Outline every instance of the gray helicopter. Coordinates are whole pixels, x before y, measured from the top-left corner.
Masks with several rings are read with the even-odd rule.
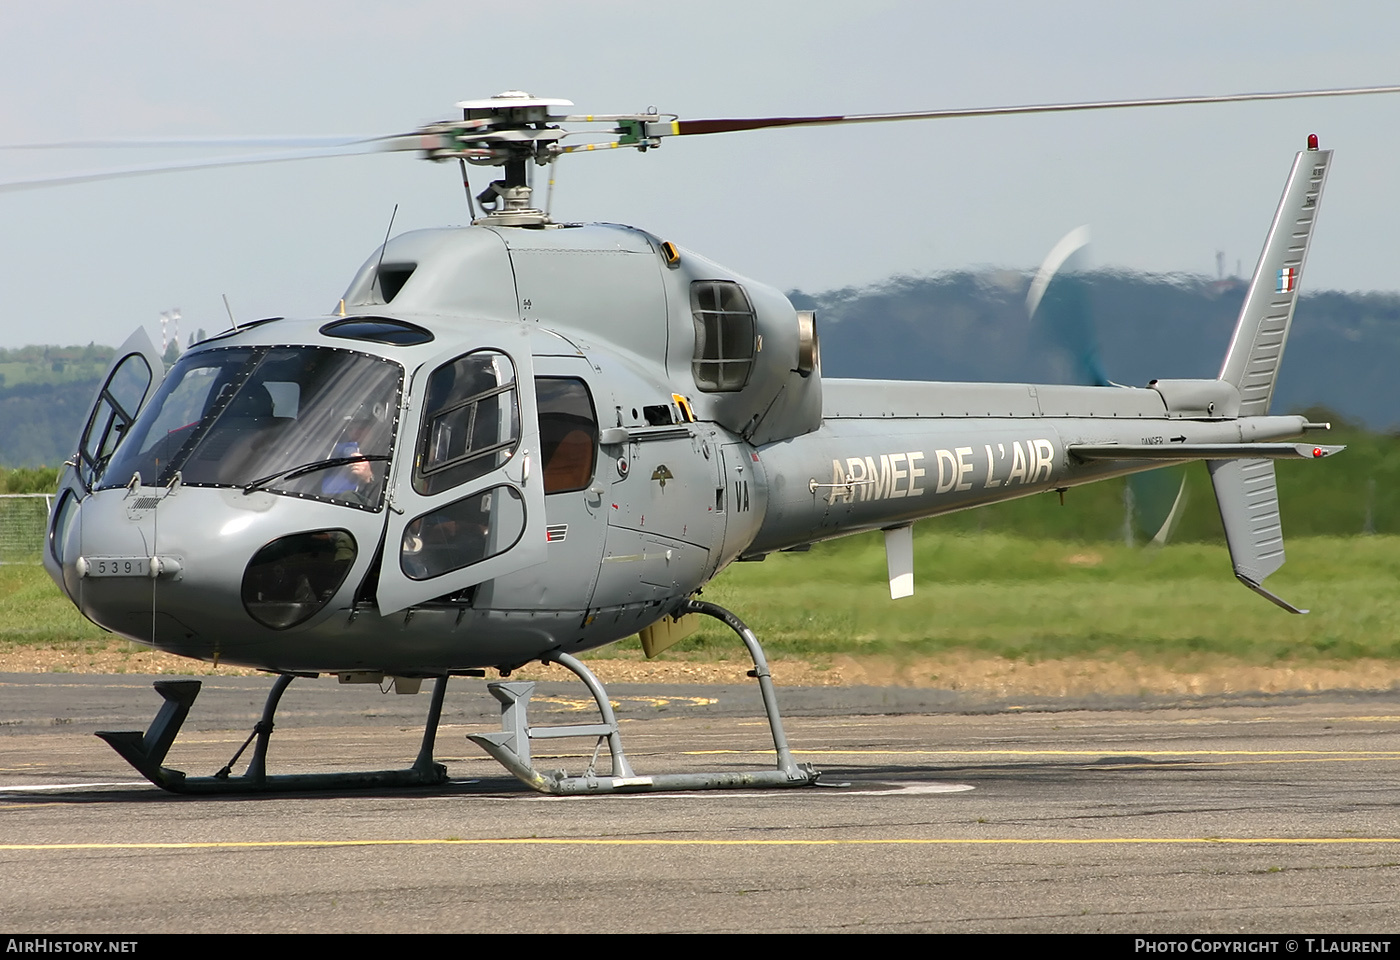
[[[642,230],[616,225],[559,223],[533,204],[529,169],[578,150],[657,147],[665,137],[775,127],[1387,92],[1388,88],[854,116],[686,121],[653,113],[581,117],[555,114],[570,103],[513,92],[461,104],[463,118],[361,143],[364,149],[417,150],[430,159],[504,169],[479,196],[471,227],[416,231],[389,239],[365,261],[331,315],[246,322],[188,349],[168,372],[143,330],[124,343],[96,397],[54,503],[45,555],[47,571],[84,615],[108,630],[171,653],[277,673],[260,722],[227,767],[212,777],[193,777],[161,765],[201,687],[194,679],[155,683],[165,703],[147,731],[98,734],[152,782],[172,792],[199,793],[443,783],[448,773],[432,756],[448,677],[502,675],[487,688],[502,705],[502,731],[470,738],[533,788],[557,794],[813,784],[819,773],[792,759],[760,642],[736,615],[696,596],[728,564],[859,532],[884,530],[892,598],[912,594],[914,520],[1193,460],[1208,462],[1237,579],[1287,611],[1303,613],[1262,585],[1285,562],[1273,460],[1326,458],[1342,448],[1297,440],[1328,425],[1268,412],[1331,157],[1312,136],[1294,162],[1218,378],[1154,381],[1144,387],[891,382],[823,379],[815,315],[794,309],[784,294]],[[684,637],[701,615],[721,619],[748,646],[774,738],[776,768],[726,773],[636,775],[627,759],[606,691],[576,655],[640,632],[649,655]],[[325,673],[417,693],[423,679],[435,678],[421,750],[413,766],[399,771],[271,776],[265,767],[276,708],[292,679]],[[588,685],[600,712],[599,722],[542,728],[527,720],[533,684],[503,679],[529,661],[561,664]],[[531,743],[563,737],[588,737],[609,748],[611,770],[571,776],[534,767]],[[246,773],[230,772],[252,744]]]

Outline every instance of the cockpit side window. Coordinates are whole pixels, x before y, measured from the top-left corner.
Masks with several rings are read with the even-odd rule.
[[[464,355],[440,367],[430,375],[413,477],[414,490],[423,495],[433,495],[482,476],[504,465],[519,444],[520,419],[515,366],[506,354],[492,350],[480,350]]]
[[[141,353],[134,353],[125,357],[115,368],[99,395],[99,400],[90,417],[82,438],[79,451],[79,471],[85,485],[90,485],[100,474],[129,429],[152,381],[152,371]]]
[[[695,329],[695,347],[692,365],[693,377],[698,388],[705,392],[733,392],[742,389],[749,380],[756,351],[756,319],[754,309],[743,287],[732,281],[694,281],[691,286],[691,303]]]
[[[592,479],[596,462],[598,428],[593,403],[586,384],[580,379],[540,377],[536,379],[536,393],[543,464],[544,494],[564,493],[587,489]]]

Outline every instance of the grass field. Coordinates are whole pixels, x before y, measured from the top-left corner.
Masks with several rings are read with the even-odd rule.
[[[84,618],[37,564],[11,564],[0,566],[0,645],[33,644],[41,645],[91,642],[104,643],[111,636]]]
[[[905,658],[960,652],[1026,660],[1116,656],[1127,652],[1172,663],[1202,653],[1262,664],[1290,660],[1400,659],[1400,537],[1300,538],[1288,542],[1288,564],[1267,583],[1276,593],[1314,612],[1304,617],[1288,614],[1236,583],[1223,545],[1179,544],[1148,552],[1113,544],[1020,539],[1003,534],[962,535],[937,532],[934,521],[916,535],[916,594],[896,602],[888,598],[882,539],[871,535],[815,547],[810,554],[777,554],[760,563],[735,564],[705,590],[703,597],[733,609],[752,626],[772,656],[817,657],[844,654]],[[710,625],[675,648],[680,656],[743,656],[726,630]]]
[[[1313,611],[1309,616],[1290,616],[1236,583],[1224,547],[1207,544],[1174,544],[1158,550],[1133,550],[1117,544],[1022,539],[999,533],[968,535],[939,531],[936,521],[922,525],[916,538],[916,595],[910,599],[889,601],[881,538],[865,536],[817,546],[808,554],[775,554],[763,562],[735,564],[704,591],[704,598],[733,609],[754,628],[771,656],[821,661],[836,655],[908,658],[961,653],[1026,661],[1131,655],[1170,664],[1209,654],[1247,663],[1345,661],[1361,658],[1400,659],[1400,536],[1294,538],[1288,545],[1289,563],[1267,583],[1278,594]],[[110,638],[78,615],[38,566],[0,566],[0,645],[102,644]],[[663,656],[674,659],[738,659],[744,654],[727,629],[709,625]],[[638,648],[631,639],[600,653]]]

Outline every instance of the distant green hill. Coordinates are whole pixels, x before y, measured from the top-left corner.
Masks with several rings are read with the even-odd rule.
[[[102,375],[110,363],[115,350],[108,346],[90,344],[84,347],[31,346],[15,349],[0,349],[0,467],[55,466],[70,456],[84,416]]]
[[[77,436],[99,380],[95,378],[87,381],[59,384],[32,384],[0,388],[0,467],[57,465],[73,455]]]
[[[65,347],[34,345],[13,349],[0,349],[0,388],[45,385],[69,385],[92,382],[98,379],[109,365],[115,351],[112,347],[91,344],[84,346]]]
[[[817,310],[824,375],[838,377],[1052,383],[1077,381],[1075,347],[1065,343],[1065,332],[1029,322],[1024,306],[1030,275],[1004,270],[892,279],[876,285],[810,294],[797,291],[788,294],[799,308]],[[1155,378],[1210,378],[1217,374],[1246,289],[1243,281],[1102,271],[1083,275],[1104,372],[1114,382],[1140,386]],[[1301,296],[1272,408],[1279,413],[1324,406],[1374,430],[1400,428],[1400,395],[1393,372],[1400,367],[1400,294],[1325,292]]]

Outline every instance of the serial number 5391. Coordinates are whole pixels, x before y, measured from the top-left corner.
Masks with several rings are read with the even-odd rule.
[[[92,577],[148,577],[150,558],[141,557],[87,557],[85,576]]]

